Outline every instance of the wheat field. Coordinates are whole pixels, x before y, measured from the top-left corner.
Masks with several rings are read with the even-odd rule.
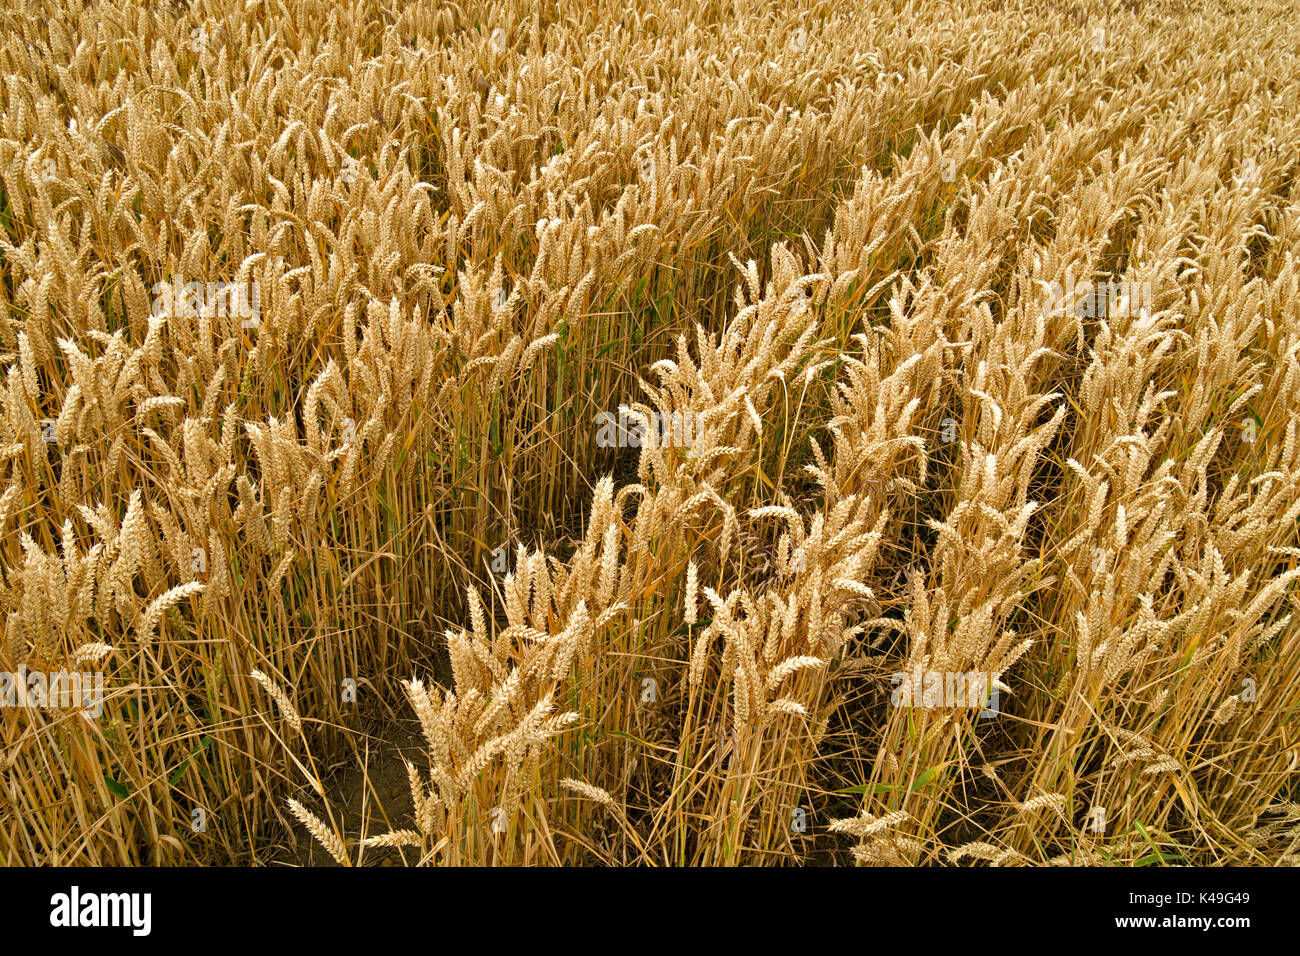
[[[1295,620],[1300,561],[1300,17],[1293,2],[815,2],[789,6],[737,0],[328,4],[319,0],[40,0],[0,12],[0,706],[0,862],[9,865],[1280,865],[1300,863],[1300,633]]]

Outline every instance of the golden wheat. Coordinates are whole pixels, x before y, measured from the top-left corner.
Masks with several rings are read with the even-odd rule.
[[[0,13],[0,361],[0,673],[0,860],[7,864],[191,864],[309,860],[302,830],[342,866],[396,854],[417,864],[1295,864],[1300,857],[1292,713],[1300,703],[1300,182],[1300,35],[1290,2],[1135,3],[851,4],[830,0],[768,10],[737,0],[659,4],[357,5],[44,1]],[[410,806],[348,802],[340,763],[371,793],[391,770]],[[53,674],[101,679],[97,701],[56,696]],[[414,732],[424,758],[378,756]]]

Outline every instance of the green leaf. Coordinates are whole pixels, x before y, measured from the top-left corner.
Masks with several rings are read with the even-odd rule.
[[[632,734],[619,730],[607,731],[609,736],[618,737],[630,740],[648,747],[653,747],[654,745],[647,741]]]
[[[882,793],[890,792],[895,789],[893,785],[885,784],[863,784],[836,791],[837,794],[854,794],[861,795],[869,792]]]
[[[192,759],[208,749],[214,739],[209,735],[205,735],[201,739],[200,743],[194,750],[173,772],[169,777],[169,785],[175,787],[186,769],[189,765]]]
[[[116,796],[121,799],[129,799],[131,795],[131,791],[125,786],[107,774],[104,774],[103,778],[109,790]]]
[[[1140,821],[1134,821],[1132,829],[1137,831],[1153,852],[1135,863],[1138,866],[1147,865],[1151,862],[1167,863],[1173,860],[1181,860],[1182,858],[1175,854],[1164,854],[1151,837],[1148,831]]]
[[[934,779],[943,768],[942,764],[929,768],[922,772],[908,790],[915,792],[929,783]]]

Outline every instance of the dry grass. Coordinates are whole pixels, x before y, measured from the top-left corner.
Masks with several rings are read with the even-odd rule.
[[[124,0],[49,0],[0,13],[0,242],[4,313],[0,328],[0,671],[100,670],[103,714],[56,706],[0,708],[0,861],[9,864],[266,863],[287,834],[310,835],[343,865],[391,854],[429,864],[1273,864],[1300,860],[1296,783],[1300,634],[1294,619],[1300,552],[1300,62],[1295,5],[1264,3],[811,3],[796,9],[736,2],[383,5],[277,0],[160,5]],[[331,774],[369,759],[371,735],[418,717],[428,761],[407,765],[413,814],[378,825],[329,799]],[[670,440],[609,448],[620,413]],[[926,696],[952,674],[983,675],[968,700]]]

